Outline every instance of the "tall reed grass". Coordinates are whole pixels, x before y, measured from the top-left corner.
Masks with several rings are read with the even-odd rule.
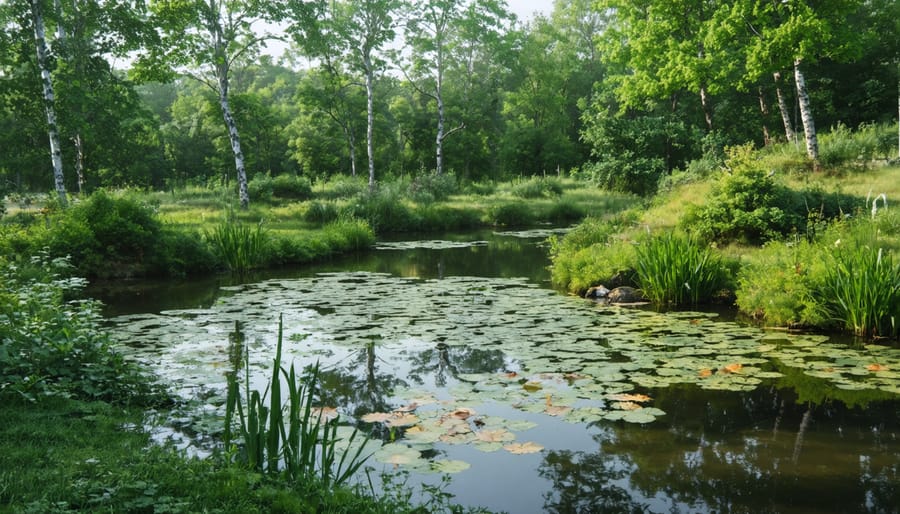
[[[869,246],[857,246],[850,248],[844,248],[834,254],[832,265],[827,268],[823,290],[823,300],[833,317],[843,323],[845,329],[863,337],[886,337],[898,335],[900,320],[900,263],[895,264],[891,253]]]
[[[205,238],[230,271],[235,274],[242,275],[262,264],[266,256],[268,233],[263,230],[261,223],[253,227],[234,221],[227,221],[218,225],[210,231],[205,232]]]
[[[240,458],[244,465],[258,472],[273,475],[284,474],[291,482],[317,478],[328,490],[346,484],[370,456],[364,454],[368,438],[357,441],[358,432],[355,428],[344,445],[338,435],[338,418],[326,419],[322,410],[313,408],[319,373],[318,362],[313,368],[310,375],[304,378],[298,376],[292,363],[288,370],[282,366],[283,320],[280,318],[276,350],[270,379],[265,392],[251,391],[247,347],[243,348],[246,374],[242,399],[236,373],[229,374],[224,439],[226,450],[231,450],[234,439],[232,429],[236,416],[244,451]],[[285,403],[282,399],[282,384],[286,387]]]
[[[708,301],[727,284],[728,272],[721,258],[708,247],[703,246],[696,238],[670,232],[664,235],[652,237],[644,241],[637,249],[637,272],[638,282],[645,296],[654,303],[675,305],[696,304]]]

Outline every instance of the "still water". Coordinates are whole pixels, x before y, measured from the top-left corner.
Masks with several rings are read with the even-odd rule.
[[[439,483],[444,472],[453,477],[445,490],[460,504],[510,512],[899,512],[900,498],[900,349],[886,345],[845,344],[819,336],[766,332],[705,311],[668,313],[604,306],[559,293],[550,287],[544,233],[479,233],[417,241],[382,241],[373,251],[298,270],[268,271],[239,284],[223,277],[196,282],[101,285],[91,293],[108,303],[108,316],[124,348],[173,384],[173,389],[196,405],[195,413],[167,423],[192,436],[180,444],[202,448],[220,428],[229,351],[237,339],[247,342],[253,385],[262,391],[271,364],[279,317],[283,317],[286,359],[301,368],[317,362],[322,366],[323,405],[337,407],[343,421],[371,432],[381,446],[369,462],[378,470],[409,472],[410,484]]]

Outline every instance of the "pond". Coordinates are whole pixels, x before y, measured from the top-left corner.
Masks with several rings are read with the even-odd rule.
[[[711,312],[663,312],[603,305],[555,292],[550,286],[544,232],[473,233],[419,241],[382,241],[373,251],[302,270],[270,272],[240,284],[221,278],[191,283],[107,285],[92,292],[109,304],[109,321],[124,348],[172,383],[176,391],[197,405],[194,413],[167,421],[170,433],[200,453],[221,426],[229,352],[237,339],[247,344],[253,385],[262,391],[273,357],[279,317],[283,317],[286,360],[302,368],[320,362],[324,403],[339,410],[342,420],[364,429],[384,443],[369,462],[380,470],[409,472],[410,483],[438,484],[443,473],[452,477],[445,490],[460,504],[511,512],[896,512],[900,503],[900,349],[890,345],[850,344],[815,335],[796,335],[746,326]]]

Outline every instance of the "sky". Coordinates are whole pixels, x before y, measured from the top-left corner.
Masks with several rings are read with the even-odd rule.
[[[553,5],[553,0],[507,0],[510,11],[516,14],[520,21],[525,22],[530,20],[536,12],[540,12],[547,16],[551,13]]]

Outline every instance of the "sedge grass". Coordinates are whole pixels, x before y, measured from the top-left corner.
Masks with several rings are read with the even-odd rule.
[[[888,337],[898,335],[900,320],[900,263],[894,264],[892,253],[868,246],[859,246],[854,248],[846,248],[835,253],[832,265],[828,267],[825,278],[824,295],[825,303],[835,318],[843,324],[845,329],[860,337]]]
[[[663,235],[649,238],[637,247],[637,272],[638,282],[645,296],[656,304],[671,305],[697,304],[710,299],[726,285],[727,271],[721,260],[710,248],[704,247],[696,238],[670,232]]]
[[[266,254],[268,235],[262,228],[262,224],[256,224],[255,228],[235,221],[229,221],[220,224],[205,233],[206,239],[231,272],[242,276],[252,269],[262,264]]]
[[[269,475],[284,475],[292,482],[299,483],[315,477],[328,490],[345,485],[363,465],[369,456],[364,453],[368,438],[362,437],[361,444],[355,444],[359,432],[354,429],[343,449],[339,449],[338,418],[325,419],[322,409],[313,409],[314,397],[318,382],[319,365],[314,366],[309,376],[302,380],[298,375],[293,364],[286,370],[282,365],[283,320],[279,320],[277,344],[270,380],[264,393],[249,389],[249,365],[245,353],[246,377],[244,391],[245,407],[235,373],[229,375],[224,440],[227,451],[232,448],[232,426],[236,414],[244,449],[242,461],[249,469]],[[286,404],[282,403],[282,377],[285,381]]]

